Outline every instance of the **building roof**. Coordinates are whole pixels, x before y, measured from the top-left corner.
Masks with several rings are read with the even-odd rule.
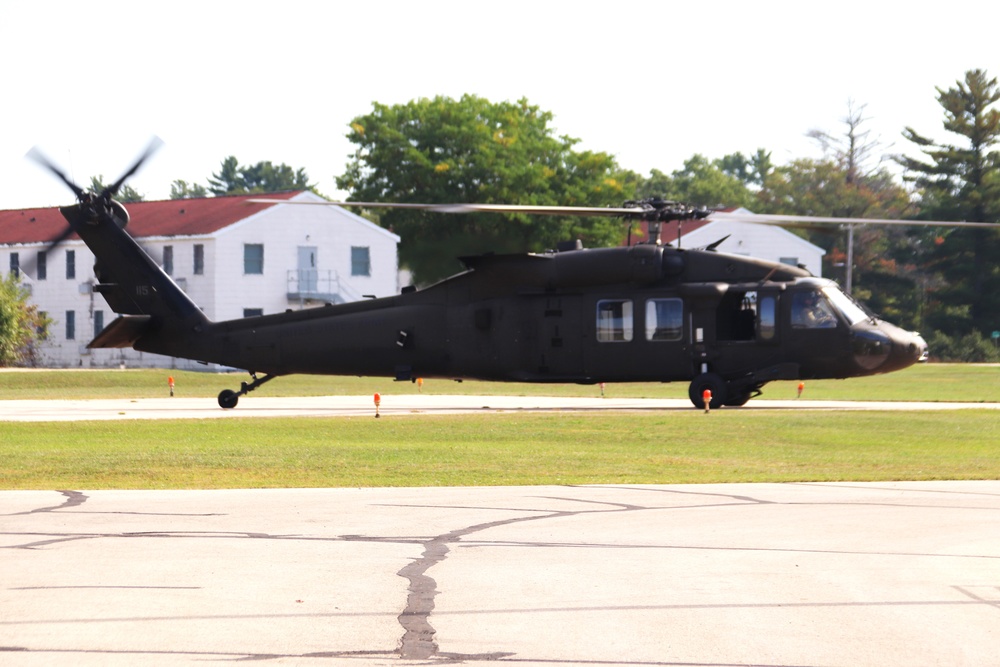
[[[215,197],[206,198],[140,202],[126,204],[130,219],[128,230],[135,238],[166,236],[194,236],[210,234],[266,209],[274,204],[248,203],[249,199],[265,196],[270,199],[290,199],[303,191]],[[0,245],[45,243],[59,236],[66,228],[67,223],[57,207],[0,211]],[[77,239],[75,234],[69,238]]]

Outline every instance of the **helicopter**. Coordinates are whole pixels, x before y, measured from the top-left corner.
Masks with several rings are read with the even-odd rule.
[[[377,376],[415,382],[419,378],[469,379],[537,383],[688,382],[690,401],[697,407],[743,406],[771,381],[853,377],[896,371],[928,358],[927,344],[918,333],[906,331],[877,317],[830,280],[816,277],[804,268],[718,251],[720,241],[698,250],[661,244],[659,231],[664,223],[718,217],[724,214],[658,198],[626,202],[618,208],[498,205],[337,202],[300,203],[371,208],[416,208],[439,213],[491,212],[542,215],[614,216],[648,225],[650,241],[630,246],[584,249],[578,241],[543,253],[489,254],[461,258],[467,270],[425,288],[405,287],[399,295],[226,321],[211,321],[127,232],[128,212],[113,196],[159,145],[154,142],[118,180],[100,192],[85,192],[39,152],[28,154],[68,185],[78,202],[59,209],[69,226],[54,244],[76,233],[95,255],[95,289],[119,316],[89,343],[89,348],[125,348],[248,370],[251,380],[217,395],[223,409],[236,408],[239,398],[274,378],[292,374]],[[745,215],[731,219],[778,225],[792,220]],[[827,218],[829,225],[870,221]],[[261,198],[252,202],[288,205],[294,202]],[[923,224],[980,226],[988,223],[937,223]]]

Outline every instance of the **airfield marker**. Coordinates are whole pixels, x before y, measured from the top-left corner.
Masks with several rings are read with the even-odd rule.
[[[375,417],[378,418],[380,417],[379,410],[381,398],[379,393],[377,391],[374,395],[375,413]]]
[[[707,388],[703,391],[702,397],[704,405],[704,411],[707,415],[710,411],[710,405],[712,398],[712,394],[711,389]]]

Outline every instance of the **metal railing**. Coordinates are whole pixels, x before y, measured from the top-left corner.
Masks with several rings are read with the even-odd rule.
[[[332,303],[341,303],[362,300],[362,296],[340,277],[336,270],[299,269],[287,271],[287,296],[290,301],[322,301]]]

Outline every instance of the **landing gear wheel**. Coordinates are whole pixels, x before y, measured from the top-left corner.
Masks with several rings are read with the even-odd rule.
[[[703,393],[706,389],[710,390],[712,395],[710,403],[710,408],[714,410],[719,408],[726,404],[727,398],[727,388],[726,383],[721,376],[715,373],[703,373],[694,378],[689,387],[689,397],[691,401],[696,408],[704,408]]]
[[[226,389],[221,392],[218,397],[218,402],[221,408],[226,409],[236,408],[240,394],[234,391]]]

